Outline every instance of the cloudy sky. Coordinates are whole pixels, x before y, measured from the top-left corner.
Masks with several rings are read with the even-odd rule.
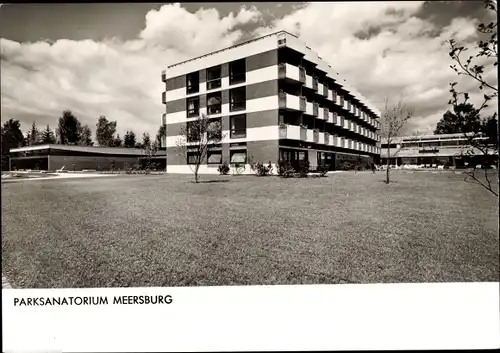
[[[88,124],[94,131],[97,118],[101,115],[118,122],[118,134],[132,128],[138,135],[147,132],[156,135],[164,107],[161,103],[161,70],[167,65],[222,48],[280,29],[295,33],[382,111],[386,95],[396,100],[402,92],[408,104],[416,109],[415,117],[407,132],[430,132],[448,107],[449,91],[448,83],[458,79],[450,67],[447,39],[453,37],[472,44],[477,38],[476,27],[480,20],[490,20],[481,1],[409,2],[390,2],[304,3],[244,3],[128,4],[6,4],[0,7],[1,71],[1,121],[11,118],[20,119],[24,132],[34,120],[40,126],[49,124],[54,128],[63,109],[71,109],[84,124]],[[467,79],[462,87],[472,92],[477,91],[477,84]],[[497,81],[497,70],[487,73],[491,80]]]

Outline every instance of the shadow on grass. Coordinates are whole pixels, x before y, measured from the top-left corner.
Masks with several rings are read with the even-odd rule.
[[[199,184],[206,183],[216,183],[229,182],[230,180],[225,179],[223,180],[202,180],[198,181]],[[190,183],[195,183],[196,185],[196,182],[194,181],[190,181]]]

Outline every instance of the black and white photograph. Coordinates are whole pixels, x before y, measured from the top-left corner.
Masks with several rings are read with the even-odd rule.
[[[499,282],[499,237],[497,1],[405,1],[341,2],[93,3],[5,4],[0,6],[1,94],[1,219],[3,289],[48,289],[129,288],[456,283]]]

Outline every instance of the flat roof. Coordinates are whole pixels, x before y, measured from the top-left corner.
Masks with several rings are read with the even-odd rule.
[[[28,146],[10,149],[11,153],[19,152],[38,151],[36,150],[53,149],[67,151],[74,151],[91,153],[114,154],[133,155],[140,156],[144,155],[144,150],[137,148],[104,147],[96,146],[79,146],[56,144],[46,144],[40,145]],[[166,151],[160,150],[157,153],[157,155],[166,155]]]
[[[180,62],[167,66],[167,68],[169,68],[181,65],[185,63],[193,61],[201,58],[221,52],[237,47],[241,46],[272,36],[274,36],[281,33],[285,33],[292,36],[296,38],[298,38],[297,36],[291,33],[284,30],[280,30],[280,31],[275,32],[256,38],[248,40],[239,44],[234,45],[221,49],[201,55],[184,61]]]

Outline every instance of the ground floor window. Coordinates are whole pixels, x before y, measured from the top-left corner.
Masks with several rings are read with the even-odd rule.
[[[199,157],[198,152],[187,152],[187,164],[198,164]]]
[[[222,162],[222,151],[218,150],[219,151],[208,151],[208,155],[207,162],[209,164],[221,164]]]
[[[230,163],[233,164],[246,164],[247,158],[247,153],[246,149],[244,150],[230,150]]]

